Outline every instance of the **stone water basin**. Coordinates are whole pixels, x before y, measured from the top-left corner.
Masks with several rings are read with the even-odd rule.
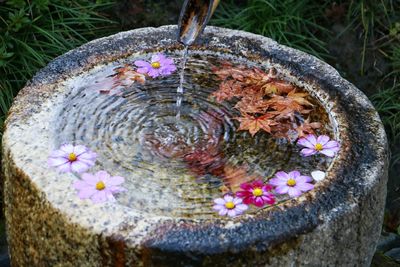
[[[387,178],[387,141],[380,119],[368,99],[356,88],[344,79],[330,66],[307,54],[282,46],[267,38],[243,32],[211,27],[206,29],[201,43],[192,47],[187,67],[184,100],[177,120],[176,93],[178,72],[164,79],[157,79],[120,91],[102,92],[104,78],[114,73],[116,68],[161,52],[178,62],[183,48],[175,42],[176,26],[166,26],[159,28],[144,28],[93,41],[56,59],[34,77],[18,96],[8,118],[3,140],[5,183],[5,204],[12,266],[254,266],[367,266],[370,262],[380,233]],[[277,77],[307,93],[314,110],[306,116],[323,123],[316,133],[327,135],[340,143],[340,151],[333,157],[301,157],[299,146],[292,140],[259,133],[252,137],[247,131],[238,131],[238,113],[228,101],[217,102],[211,96],[218,87],[218,80],[212,69],[225,61],[266,70],[275,69]],[[226,184],[228,170],[244,168],[247,175],[268,181],[280,170],[296,170],[308,175],[313,170],[325,170],[325,180],[313,184],[315,188],[295,198],[278,195],[274,204],[259,208],[252,206],[243,214],[234,218],[221,216],[213,210],[213,200],[235,190],[231,180]],[[96,165],[89,172],[107,170],[113,175],[123,176],[125,191],[116,195],[116,201],[97,204],[79,198],[72,184],[80,175],[59,172],[46,163],[51,152],[66,143],[82,144],[97,153]],[[195,165],[184,156],[200,151],[212,156],[212,164]]]

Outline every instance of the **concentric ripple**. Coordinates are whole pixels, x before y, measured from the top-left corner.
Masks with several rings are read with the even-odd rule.
[[[119,202],[140,212],[177,217],[211,218],[215,216],[212,210],[212,200],[221,196],[224,182],[220,175],[229,168],[246,168],[249,174],[255,172],[264,177],[269,177],[277,170],[287,170],[295,167],[299,170],[308,170],[312,167],[324,166],[328,163],[322,159],[318,161],[310,159],[305,161],[293,156],[298,153],[298,148],[281,140],[272,139],[268,134],[258,135],[253,140],[247,132],[237,132],[238,122],[233,119],[239,114],[228,103],[218,104],[211,100],[210,94],[217,89],[219,84],[211,70],[212,64],[218,64],[219,59],[216,55],[192,52],[186,67],[184,88],[185,92],[178,120],[176,103],[177,97],[176,90],[179,85],[179,71],[168,77],[152,79],[148,79],[144,85],[138,83],[125,90],[121,96],[104,95],[93,89],[93,84],[112,73],[113,68],[133,61],[138,58],[147,59],[150,55],[145,54],[140,57],[127,59],[125,63],[114,63],[102,68],[98,68],[72,82],[63,107],[57,117],[58,130],[56,143],[71,142],[84,144],[98,153],[98,159],[94,171],[106,170],[113,175],[119,175],[126,178],[125,187],[129,190],[117,196]],[[179,67],[180,55],[178,50],[175,54],[169,54]]]

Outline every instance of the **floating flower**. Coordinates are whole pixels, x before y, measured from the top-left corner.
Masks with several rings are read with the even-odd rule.
[[[284,172],[280,171],[275,174],[275,177],[269,180],[269,183],[274,186],[276,186],[275,191],[279,194],[289,194],[290,197],[298,197],[304,192],[308,191],[314,188],[314,185],[309,183],[312,181],[312,178],[308,176],[303,176],[297,171],[293,171],[289,173]]]
[[[138,60],[133,63],[138,67],[137,71],[138,73],[147,74],[153,78],[155,78],[159,76],[164,76],[171,75],[176,69],[176,67],[173,60],[166,57],[166,56],[162,54],[152,55],[151,61],[150,63],[142,60]]]
[[[267,204],[271,205],[275,203],[275,197],[270,191],[273,189],[271,185],[265,184],[260,180],[256,180],[251,183],[244,183],[240,185],[240,188],[244,190],[236,193],[236,196],[242,198],[244,204],[253,204],[258,207],[262,207],[266,205]]]
[[[235,197],[228,195],[226,195],[222,198],[218,198],[214,200],[215,205],[213,207],[214,210],[218,211],[219,215],[223,216],[227,215],[231,217],[234,217],[241,214],[248,209],[248,206],[242,203],[242,199],[237,197]]]
[[[319,153],[321,153],[329,157],[333,157],[338,150],[339,150],[339,146],[338,142],[334,141],[330,141],[329,137],[325,135],[322,135],[318,137],[312,134],[308,134],[305,138],[301,138],[298,140],[298,144],[305,147],[301,150],[301,154],[304,156],[310,156]]]
[[[124,178],[119,176],[115,176],[113,177],[105,171],[100,171],[95,174],[86,173],[82,174],[82,180],[78,180],[73,183],[74,188],[79,191],[78,196],[82,199],[91,199],[95,203],[100,203],[108,201],[115,201],[113,194],[121,192],[126,191],[126,189],[120,186],[124,182]]]
[[[324,179],[325,179],[326,174],[325,173],[325,172],[317,170],[312,172],[311,171],[311,175],[313,179],[317,182],[322,181]]]
[[[80,173],[85,171],[94,165],[97,154],[91,151],[86,147],[82,145],[75,146],[71,144],[63,144],[60,149],[52,152],[48,159],[48,164],[52,167],[56,167],[59,171],[64,172],[73,172]]]

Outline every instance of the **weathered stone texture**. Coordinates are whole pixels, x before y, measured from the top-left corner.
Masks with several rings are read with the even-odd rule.
[[[380,233],[386,189],[388,162],[387,140],[380,120],[372,105],[362,93],[338,74],[332,67],[307,54],[282,46],[267,38],[243,32],[211,27],[206,30],[201,43],[193,48],[230,53],[260,61],[267,60],[286,69],[288,74],[298,77],[298,82],[319,89],[312,93],[320,99],[336,123],[336,132],[342,143],[342,148],[325,181],[316,190],[299,198],[239,219],[206,221],[168,218],[154,220],[137,216],[120,207],[109,205],[99,208],[93,208],[74,200],[68,192],[61,199],[47,189],[50,182],[54,183],[55,172],[46,169],[46,159],[51,146],[48,134],[49,122],[46,117],[40,118],[34,115],[51,113],[58,94],[62,94],[61,83],[68,78],[88,70],[94,66],[120,58],[139,51],[153,51],[157,49],[183,49],[175,43],[176,26],[167,26],[159,28],[146,28],[123,33],[93,41],[56,59],[36,75],[18,96],[9,114],[3,139],[5,184],[5,211],[12,266],[188,266],[369,266]],[[55,191],[62,190],[65,181],[59,179],[54,185]]]

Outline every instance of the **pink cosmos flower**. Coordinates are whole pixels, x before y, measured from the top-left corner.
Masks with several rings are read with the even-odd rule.
[[[137,72],[143,74],[147,74],[153,78],[155,78],[159,76],[165,76],[170,75],[177,69],[175,65],[173,60],[166,57],[166,56],[162,54],[152,55],[151,61],[150,63],[142,60],[138,60],[133,63],[138,67]]]
[[[94,165],[97,154],[91,151],[86,147],[82,145],[75,146],[71,144],[65,144],[60,147],[60,150],[56,150],[51,153],[48,159],[48,165],[52,167],[56,167],[59,171],[64,172],[73,172],[80,173],[85,171]]]
[[[304,138],[300,138],[297,143],[302,146],[306,148],[301,149],[301,154],[304,156],[310,156],[319,153],[321,153],[329,157],[334,157],[335,153],[339,151],[339,143],[335,141],[330,141],[329,137],[325,135],[322,135],[318,137],[312,134],[311,134],[309,135],[308,135]]]
[[[241,214],[248,209],[248,206],[242,203],[242,199],[228,195],[226,195],[222,198],[218,198],[214,200],[215,205],[213,207],[214,210],[218,211],[219,215],[223,216],[228,215],[229,217],[233,217],[237,216]]]
[[[95,203],[100,203],[108,201],[115,201],[113,194],[125,191],[127,190],[119,185],[125,182],[123,177],[117,176],[112,177],[105,171],[100,171],[95,174],[86,173],[82,174],[82,180],[78,180],[73,183],[73,187],[78,191],[78,196],[82,199],[91,199]]]
[[[253,204],[258,207],[262,207],[266,205],[266,204],[273,205],[275,202],[275,197],[270,191],[273,189],[271,185],[265,184],[260,180],[256,180],[251,183],[241,183],[240,188],[244,190],[242,191],[238,191],[235,196],[242,198],[244,204]]]
[[[276,187],[275,190],[278,194],[289,194],[290,197],[298,197],[304,192],[308,191],[314,188],[314,185],[309,182],[313,181],[311,177],[307,176],[303,176],[297,171],[293,171],[289,173],[284,172],[280,171],[275,174],[275,177],[269,180],[270,184]]]

